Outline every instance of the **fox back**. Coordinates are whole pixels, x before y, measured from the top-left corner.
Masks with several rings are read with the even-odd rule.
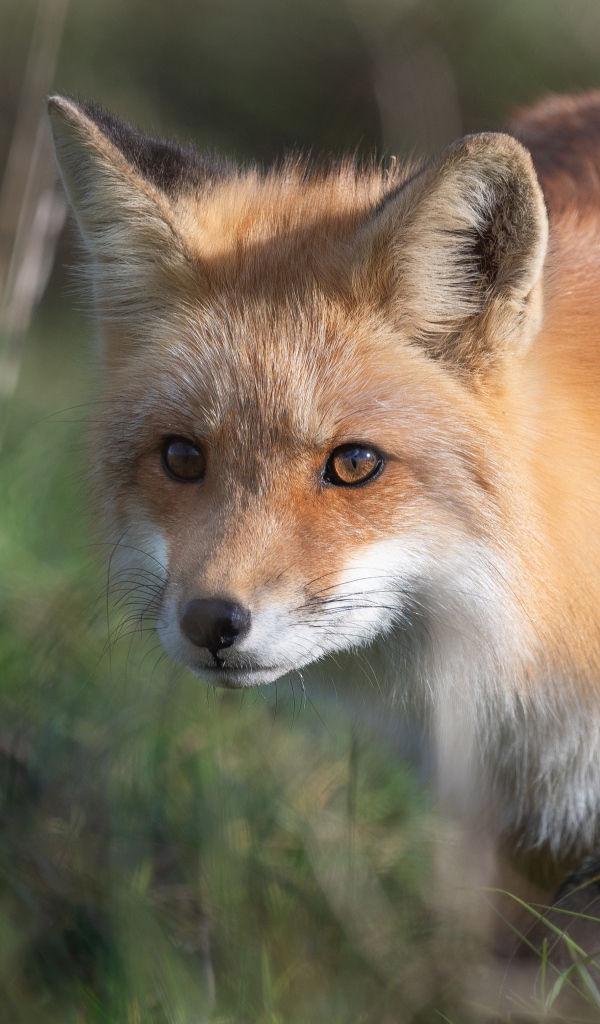
[[[210,683],[231,687],[257,686],[319,662],[321,675],[350,673],[360,651],[377,662],[376,688],[391,705],[419,717],[435,734],[439,763],[459,780],[474,779],[494,807],[494,828],[513,851],[544,849],[558,864],[584,855],[600,837],[600,404],[599,178],[600,100],[595,96],[545,103],[520,115],[511,132],[467,136],[425,167],[361,167],[347,161],[320,171],[297,159],[265,172],[204,158],[173,143],[148,138],[99,108],[55,97],[50,101],[59,165],[85,243],[105,365],[101,405],[92,435],[93,482],[102,530],[112,545],[115,570],[144,589],[166,652]]]

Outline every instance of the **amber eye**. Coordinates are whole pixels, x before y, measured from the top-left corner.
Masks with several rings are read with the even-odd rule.
[[[182,482],[188,482],[199,481],[205,476],[206,462],[204,454],[195,444],[183,438],[177,437],[172,437],[165,440],[162,451],[162,460],[163,466],[168,474],[175,479]]]
[[[328,482],[340,486],[351,486],[365,483],[377,476],[383,467],[383,460],[380,454],[371,448],[353,444],[346,444],[334,450],[329,457],[325,467],[324,479]]]

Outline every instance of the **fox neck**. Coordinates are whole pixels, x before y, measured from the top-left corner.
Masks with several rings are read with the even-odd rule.
[[[543,857],[546,872],[560,879],[561,865],[570,867],[597,845],[600,819],[600,722],[593,700],[585,700],[586,686],[581,667],[546,660],[538,652],[545,647],[523,624],[528,619],[509,596],[493,600],[491,576],[487,584],[488,600],[482,599],[481,578],[477,599],[465,591],[463,574],[463,594],[438,592],[419,622],[398,629],[378,643],[372,659],[384,667],[381,676],[386,697],[398,710],[398,718],[410,717],[424,729],[430,749],[427,760],[434,765],[435,789],[441,805],[468,825],[489,830],[517,864]]]

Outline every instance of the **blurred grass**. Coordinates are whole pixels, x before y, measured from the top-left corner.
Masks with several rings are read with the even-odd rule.
[[[452,996],[451,970],[439,958],[440,935],[429,903],[432,814],[411,770],[371,736],[360,735],[333,702],[315,709],[299,692],[273,694],[273,687],[243,696],[216,692],[161,659],[155,636],[123,638],[106,651],[108,631],[118,625],[118,611],[107,620],[104,571],[97,563],[86,516],[82,423],[87,387],[85,366],[90,360],[79,321],[55,320],[42,310],[26,342],[21,382],[13,404],[0,470],[0,669],[0,986],[3,1021],[218,1022],[385,1022],[429,1020],[430,1007],[443,1008]]]
[[[464,978],[482,959],[476,942],[441,914],[433,868],[440,827],[416,776],[381,736],[358,730],[340,705],[286,686],[241,696],[217,693],[166,663],[152,633],[107,642],[119,628],[119,608],[106,609],[106,576],[92,542],[86,507],[84,440],[93,352],[86,324],[65,310],[62,264],[74,261],[67,231],[47,298],[25,342],[23,370],[0,460],[0,1024],[108,1022],[112,1024],[246,1024],[417,1024],[430,1021],[567,1020],[551,993],[564,984],[551,973],[538,1001],[509,998],[505,1017],[494,1011],[491,990],[473,1007]],[[513,108],[549,91],[574,91],[600,85],[600,4],[593,0],[273,0],[71,1],[55,88],[95,99],[155,132],[173,134],[245,159],[271,160],[288,147],[330,152],[431,152],[461,132],[499,127]],[[37,0],[5,0],[0,7],[0,166],[7,152]]]
[[[432,63],[419,64],[418,54],[435,50],[447,69],[457,108],[458,132],[488,130],[502,125],[515,105],[528,103],[549,91],[575,91],[599,86],[600,8],[596,0],[373,0],[172,0],[168,4],[160,0],[71,0],[55,83],[56,90],[95,99],[150,131],[172,133],[238,157],[271,160],[288,147],[339,153],[342,149],[369,153],[383,146],[404,155],[423,143],[421,119],[435,120],[442,97],[434,91],[414,119],[401,116],[406,99],[398,82],[392,97],[400,118],[390,125],[381,115],[381,78],[409,63],[417,97],[427,96]],[[37,0],[2,0],[0,16],[0,165],[18,93]],[[430,142],[442,145],[444,131]]]

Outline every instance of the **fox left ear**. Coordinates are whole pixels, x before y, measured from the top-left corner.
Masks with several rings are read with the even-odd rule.
[[[146,340],[148,331],[168,302],[172,303],[183,288],[193,289],[197,270],[175,225],[170,194],[185,172],[186,154],[170,144],[151,139],[98,108],[54,96],[48,101],[60,173],[91,260],[91,278],[109,357],[120,359],[131,345]]]
[[[365,284],[375,300],[383,303],[406,335],[434,358],[447,362],[460,372],[483,371],[497,363],[504,353],[525,348],[541,322],[541,275],[547,247],[548,221],[543,197],[529,153],[512,136],[490,133],[465,137],[449,148],[438,163],[425,169],[387,199],[363,229],[359,244],[358,276],[364,293]]]

